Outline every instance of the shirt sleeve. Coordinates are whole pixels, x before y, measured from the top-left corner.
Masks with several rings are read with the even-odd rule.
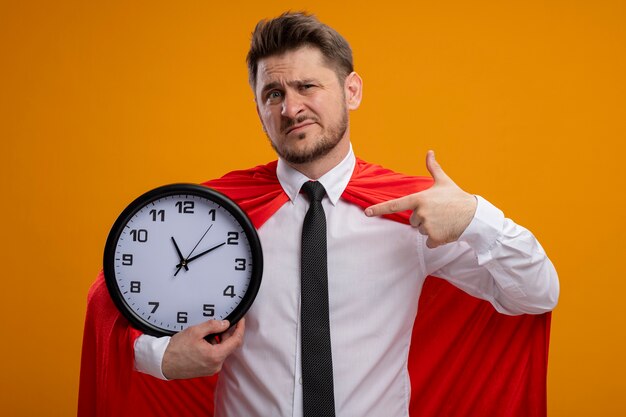
[[[163,380],[169,380],[163,375],[161,365],[164,354],[171,338],[167,336],[159,338],[143,334],[137,338],[134,345],[135,361],[135,370]]]
[[[501,211],[481,197],[477,196],[477,208],[473,219],[458,241],[432,249],[426,246],[426,236],[419,235],[427,275],[431,275],[446,279],[456,286],[472,295],[490,302],[499,312],[510,315],[525,314],[539,314],[552,310],[556,305],[559,294],[559,286],[558,277],[554,267],[536,238],[526,229],[505,218]]]

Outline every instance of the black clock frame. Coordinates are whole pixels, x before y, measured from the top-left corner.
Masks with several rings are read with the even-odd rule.
[[[237,306],[225,319],[229,321],[231,326],[238,322],[246,313],[255,299],[261,284],[263,265],[263,260],[261,244],[256,230],[248,216],[236,203],[226,196],[209,187],[196,184],[184,183],[176,183],[158,187],[143,194],[130,203],[117,219],[110,230],[105,246],[103,261],[104,276],[108,291],[115,305],[125,318],[136,328],[147,334],[158,337],[175,335],[176,331],[164,330],[145,321],[127,304],[117,283],[114,266],[116,247],[122,231],[135,214],[151,202],[166,197],[176,195],[193,195],[211,200],[227,210],[241,226],[250,245],[252,260],[252,267],[250,283],[242,300]]]

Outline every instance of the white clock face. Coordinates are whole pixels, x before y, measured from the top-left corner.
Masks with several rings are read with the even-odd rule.
[[[180,331],[189,326],[211,319],[221,320],[227,318],[242,302],[250,287],[254,265],[253,251],[246,232],[239,221],[223,206],[202,196],[190,194],[178,194],[158,197],[142,205],[140,209],[123,223],[115,245],[111,244],[109,248],[114,257],[112,262],[118,294],[138,320],[166,333]]]

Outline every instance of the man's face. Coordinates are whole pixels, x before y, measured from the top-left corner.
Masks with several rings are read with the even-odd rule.
[[[346,93],[335,72],[325,64],[322,53],[316,48],[309,47],[302,48],[262,59],[258,64],[256,89],[255,94],[258,114],[275,151],[288,162],[294,164],[302,164],[315,161],[331,152],[335,146],[343,140],[348,140],[348,104],[346,100]]]

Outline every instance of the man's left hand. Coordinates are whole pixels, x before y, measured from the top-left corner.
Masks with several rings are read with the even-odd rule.
[[[428,236],[426,243],[429,248],[434,248],[457,240],[469,225],[476,211],[477,201],[475,196],[466,192],[456,185],[452,179],[446,174],[436,160],[433,151],[428,151],[426,158],[426,166],[434,180],[434,184],[427,190],[371,206],[364,211],[367,216],[377,216],[399,212],[412,209],[410,220],[411,225],[417,228],[421,234]]]

